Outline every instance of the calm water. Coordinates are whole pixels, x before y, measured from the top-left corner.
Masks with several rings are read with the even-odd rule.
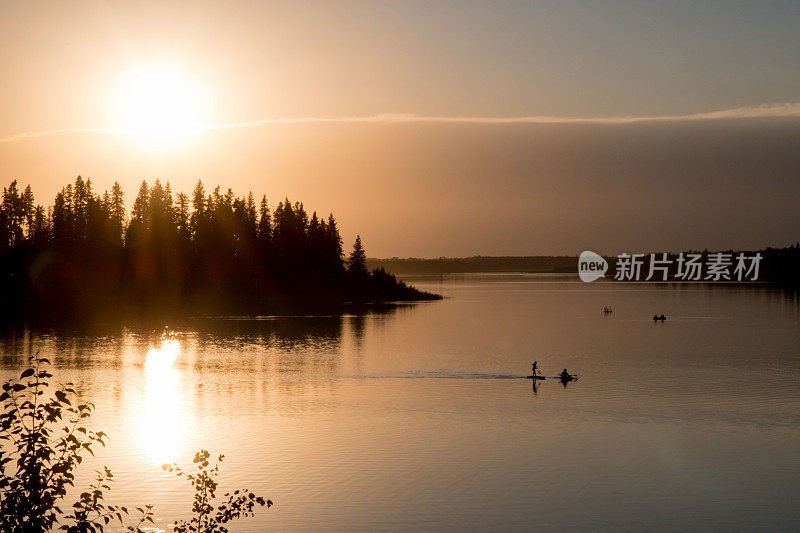
[[[161,530],[190,507],[189,485],[161,471],[161,463],[176,461],[187,466],[199,447],[227,455],[222,467],[222,488],[246,487],[274,500],[276,506],[236,525],[231,531],[471,530],[475,531],[580,530],[798,530],[800,526],[800,305],[779,291],[755,288],[584,283],[536,276],[510,275],[461,275],[411,279],[418,287],[446,294],[447,299],[363,316],[282,317],[193,321],[186,325],[170,324],[174,341],[162,341],[163,332],[120,329],[97,335],[10,331],[1,342],[3,373],[22,368],[25,354],[38,350],[54,361],[58,376],[74,382],[97,406],[95,425],[111,435],[108,448],[97,455],[118,477],[110,499],[131,506],[154,502]],[[536,392],[525,376],[535,358],[547,376],[567,368],[581,377],[566,388],[554,380],[540,383]],[[664,312],[669,320],[655,325],[650,316]],[[613,306],[613,315],[602,314],[604,305]]]

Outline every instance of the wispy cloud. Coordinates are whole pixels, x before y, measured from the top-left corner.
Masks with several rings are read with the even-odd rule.
[[[28,139],[33,139],[42,137],[72,134],[92,133],[111,134],[127,133],[127,130],[108,128],[65,128],[61,129],[45,130],[40,131],[19,133],[0,138],[0,143],[6,143]]]
[[[266,118],[251,121],[203,125],[194,129],[200,131],[252,128],[266,125],[297,124],[347,123],[380,124],[467,124],[484,125],[543,124],[625,124],[655,122],[679,122],[763,118],[800,117],[800,102],[742,107],[724,110],[682,115],[621,116],[609,117],[592,117],[530,116],[449,116],[402,114],[386,114],[325,117],[321,116]],[[0,143],[7,143],[28,139],[59,135],[90,133],[111,134],[131,134],[136,132],[125,129],[103,128],[66,128],[59,129],[20,133],[0,138]]]

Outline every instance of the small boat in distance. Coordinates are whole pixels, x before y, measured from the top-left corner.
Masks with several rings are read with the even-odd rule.
[[[565,368],[563,372],[556,376],[551,376],[547,377],[542,375],[537,375],[538,369],[538,361],[532,363],[532,375],[525,376],[526,379],[536,380],[555,379],[561,380],[564,383],[578,379],[577,375],[570,374]]]
[[[558,379],[563,383],[579,379],[578,378],[578,376],[569,373],[566,368],[559,374]]]
[[[665,321],[666,319],[665,314],[657,315],[654,314],[652,318],[653,321]]]

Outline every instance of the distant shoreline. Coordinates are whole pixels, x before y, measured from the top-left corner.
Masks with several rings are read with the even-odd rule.
[[[473,257],[427,259],[421,258],[367,258],[367,265],[369,269],[383,268],[397,275],[410,274],[416,274],[483,273],[495,272],[522,273],[560,273],[564,274],[577,273],[578,256],[471,256]]]
[[[513,273],[548,274],[578,274],[578,255],[541,256],[482,256],[426,258],[367,258],[366,263],[369,269],[382,268],[399,276],[417,274]],[[800,242],[783,248],[773,248],[769,247],[759,250],[719,250],[725,253],[737,254],[741,252],[749,254],[760,253],[762,258],[759,279],[748,282],[752,284],[767,283],[794,289],[800,288]],[[616,266],[616,256],[604,256],[610,267],[605,279],[613,279]],[[693,252],[707,257],[710,252],[706,250]],[[673,259],[678,254],[668,253]],[[740,283],[729,281],[723,281],[723,283]],[[702,279],[697,282],[709,282]],[[634,281],[643,283],[647,280]]]

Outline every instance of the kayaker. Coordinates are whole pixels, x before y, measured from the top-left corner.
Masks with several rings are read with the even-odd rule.
[[[568,381],[572,379],[572,375],[568,372],[566,368],[565,368],[560,375],[561,380],[564,381]]]

